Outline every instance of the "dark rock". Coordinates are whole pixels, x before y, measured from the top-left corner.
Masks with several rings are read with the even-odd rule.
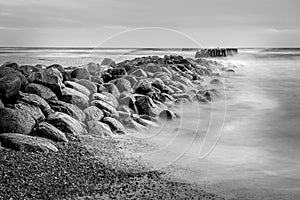
[[[116,86],[119,92],[121,93],[125,91],[130,92],[132,92],[131,83],[127,80],[123,78],[120,78],[113,81],[113,82]]]
[[[94,93],[92,96],[92,100],[101,100],[109,104],[115,108],[117,108],[119,105],[118,101],[111,93],[107,92],[104,92],[100,93]]]
[[[9,61],[6,62],[1,65],[1,67],[6,67],[11,68],[15,70],[18,70],[19,65],[15,62]]]
[[[21,65],[20,67],[19,65],[18,71],[19,71],[27,78],[34,72],[42,72],[43,70],[44,69],[35,66],[29,65]]]
[[[105,86],[103,87],[106,87],[109,93],[110,93],[117,99],[119,98],[120,94],[120,93],[117,87],[115,87],[117,86],[111,83],[107,83],[103,85]]]
[[[105,65],[114,66],[116,65],[116,62],[110,58],[104,58],[102,62],[101,61],[101,65]]]
[[[59,150],[57,148],[51,141],[44,138],[37,137],[31,136],[15,133],[5,133],[0,135],[0,140],[3,146],[9,148],[16,150],[24,151],[29,152],[42,152],[46,153],[50,151],[51,151],[57,152]]]
[[[135,91],[136,93],[145,95],[150,92],[153,92],[152,85],[151,87],[151,82],[147,80],[141,80],[139,81],[138,81],[135,87],[136,87]]]
[[[100,137],[111,137],[113,134],[109,126],[106,124],[98,121],[92,120],[87,123],[88,125],[88,130],[89,128],[88,134],[93,136]]]
[[[31,114],[24,110],[7,108],[2,108],[4,109],[0,109],[0,134],[9,132],[25,134],[30,134],[32,130],[36,123],[35,119],[33,118]]]
[[[24,89],[24,90],[26,93],[30,93],[35,94],[46,100],[57,99],[57,97],[55,93],[49,88],[43,85],[38,84],[34,83],[31,83],[27,85]]]
[[[69,103],[74,104],[80,108],[84,108],[88,107],[89,103],[89,97],[82,93],[78,91],[67,87],[63,89],[63,95],[61,99],[66,102]]]
[[[62,73],[66,71],[65,70],[63,66],[59,64],[53,64],[45,68],[47,69],[51,68],[55,68],[56,69]]]
[[[189,94],[184,93],[182,94],[172,94],[171,96],[176,99],[186,99],[191,102],[192,100]]]
[[[61,112],[65,113],[74,118],[78,120],[84,122],[86,117],[84,112],[81,109],[74,105],[69,103],[67,103],[63,101],[57,100],[50,100],[52,101],[48,101],[48,102],[53,110],[57,112]]]
[[[34,132],[34,135],[41,137],[47,138],[52,140],[56,142],[68,142],[68,140],[63,132],[58,129],[52,125],[44,121],[44,122],[39,123],[36,128]]]
[[[91,80],[91,77],[89,71],[88,72],[87,68],[83,67],[76,69],[71,72],[70,74],[72,78],[81,79]]]
[[[136,69],[138,70],[133,71],[130,75],[140,78],[147,78],[147,74],[144,70],[140,69]]]
[[[65,86],[66,86],[73,89],[78,91],[86,95],[87,96],[89,96],[91,94],[89,90],[84,86],[78,83],[71,81],[65,81]]]
[[[151,116],[155,116],[159,115],[160,111],[161,111],[153,101],[150,97],[146,96],[138,97],[135,103],[139,114],[145,114]]]
[[[104,82],[107,82],[114,79],[121,78],[127,75],[127,73],[125,69],[123,68],[112,68],[114,69],[109,69],[108,72],[111,76],[111,79],[107,81]]]
[[[91,103],[91,105],[93,105],[97,107],[103,111],[105,115],[105,116],[109,117],[118,118],[119,116],[117,111],[114,107],[107,103],[101,100],[93,100]]]
[[[19,71],[12,69],[14,68],[4,67],[0,67],[0,78],[10,75],[14,75],[18,76],[21,81],[21,83],[22,87],[26,86],[28,83],[28,81],[24,75]]]
[[[56,112],[51,114],[50,114],[47,119],[47,123],[48,122],[63,132],[66,133],[67,138],[70,140],[71,140],[78,139],[76,138],[80,135],[83,135],[87,133],[83,124],[79,121],[64,113],[60,112]]]
[[[131,109],[136,112],[137,110],[136,106],[135,105],[135,101],[136,101],[133,95],[129,93],[123,93],[121,94],[122,98],[119,99],[119,104],[121,105],[125,105],[129,107]]]
[[[221,81],[218,79],[214,79],[210,81],[210,84],[221,84]]]
[[[45,117],[43,113],[39,107],[37,106],[32,105],[22,101],[17,101],[16,104],[11,104],[7,105],[7,107],[15,109],[21,110],[29,114],[36,122],[37,123],[42,121],[45,120]]]
[[[209,102],[205,97],[200,94],[195,94],[195,96],[193,96],[193,100],[196,101],[201,102],[205,102],[203,103]]]
[[[90,94],[93,94],[97,92],[97,88],[96,84],[88,80],[84,79],[79,79],[81,80],[78,80],[75,82],[87,88],[90,92]]]
[[[89,62],[91,63],[88,63],[86,67],[87,67],[87,69],[91,75],[95,75],[96,73],[101,71],[101,66],[100,65],[93,62]]]
[[[172,120],[176,118],[177,118],[175,114],[176,113],[171,112],[173,111],[167,110],[163,110],[161,113],[160,111],[159,118],[166,120]]]
[[[59,96],[61,96],[63,88],[65,87],[63,83],[62,84],[63,78],[61,72],[55,68],[49,68],[44,70],[42,71],[44,72],[35,72],[31,74],[28,78],[28,81],[32,83],[38,83],[44,85],[48,87],[55,93]]]
[[[22,83],[19,77],[15,74],[7,74],[6,76],[2,77],[0,77],[0,98],[3,99],[7,99],[14,95],[18,93],[21,88],[22,84]]]
[[[113,133],[118,134],[126,134],[127,131],[126,130],[124,126],[117,120],[113,118],[109,117],[105,117],[104,119],[103,117],[103,122],[109,125],[109,126]]]
[[[104,119],[104,112],[102,110],[95,106],[90,106],[84,110],[84,112],[86,115],[86,117],[87,121],[91,121],[93,120],[98,121],[102,120],[103,117]]]
[[[226,71],[226,72],[230,72],[234,73],[236,71],[233,69],[229,69],[227,70]]]

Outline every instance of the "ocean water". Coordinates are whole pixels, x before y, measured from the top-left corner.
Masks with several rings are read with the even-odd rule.
[[[179,121],[164,123],[160,129],[152,129],[144,133],[132,135],[147,141],[156,143],[159,147],[156,151],[139,154],[145,161],[149,161],[156,167],[172,172],[177,178],[200,184],[208,190],[215,192],[229,199],[233,198],[242,199],[300,199],[300,86],[300,49],[240,49],[238,54],[231,57],[216,59],[224,63],[232,63],[235,73],[224,73],[219,77],[214,77],[222,82],[218,85],[213,85],[208,82],[212,79],[207,77],[205,87],[219,90],[219,95],[212,104],[194,104],[177,106],[182,117]],[[35,64],[39,63],[47,65],[59,63],[65,66],[85,64],[89,62],[100,63],[104,57],[110,57],[118,61],[132,58],[137,56],[152,55],[179,54],[188,57],[193,57],[196,52],[190,51],[183,52],[179,49],[98,49],[76,48],[69,49],[51,48],[0,48],[0,63],[11,60],[23,64]]]

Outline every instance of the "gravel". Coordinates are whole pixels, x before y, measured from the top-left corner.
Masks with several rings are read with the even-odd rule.
[[[161,172],[151,170],[136,160],[127,158],[121,151],[124,146],[124,142],[112,139],[97,139],[90,137],[84,137],[80,142],[62,143],[58,143],[59,152],[39,153],[31,153],[19,151],[14,151],[0,148],[0,199],[96,199],[220,199],[219,197],[205,192],[195,185],[173,181],[164,177]]]

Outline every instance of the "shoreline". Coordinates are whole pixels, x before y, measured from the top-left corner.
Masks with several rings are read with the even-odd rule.
[[[168,199],[173,198],[190,198],[223,199],[212,194],[205,192],[195,184],[184,183],[169,179],[158,171],[154,171],[139,160],[127,156],[133,151],[143,150],[147,151],[156,147],[148,143],[134,139],[120,139],[129,132],[133,130],[137,132],[145,130],[152,126],[158,126],[159,119],[168,120],[175,120],[180,117],[176,111],[176,105],[187,104],[193,101],[208,102],[215,98],[214,91],[206,90],[202,87],[203,76],[220,76],[218,70],[232,70],[217,62],[201,59],[196,60],[184,58],[180,56],[166,56],[162,58],[155,55],[117,63],[110,59],[105,59],[100,65],[94,63],[79,67],[65,68],[58,64],[46,67],[40,66],[19,65],[15,63],[4,63],[0,68],[2,77],[12,80],[6,87],[2,87],[1,102],[1,125],[0,140],[2,144],[1,151],[1,168],[5,169],[2,174],[0,184],[2,189],[0,199],[36,199],[43,199],[48,197],[65,199],[140,198]],[[9,118],[13,118],[10,122],[4,121]]]

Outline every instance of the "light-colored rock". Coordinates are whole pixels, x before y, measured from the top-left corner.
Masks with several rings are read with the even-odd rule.
[[[116,119],[109,117],[105,117],[104,119],[103,117],[103,121],[106,125],[107,123],[114,134],[126,134],[127,131],[126,130],[124,126]]]
[[[38,84],[34,83],[29,83],[24,89],[25,92],[28,93],[35,94],[46,100],[54,99],[58,99],[56,94],[49,88],[43,85]]]
[[[96,84],[88,80],[84,79],[79,79],[81,80],[76,80],[76,83],[80,84],[85,87],[90,91],[90,94],[93,94],[97,92],[97,86],[95,85]]]
[[[117,87],[112,83],[108,83],[104,84],[104,88],[105,86],[110,94],[111,93],[117,100],[119,98],[120,94],[120,93]]]
[[[73,89],[78,91],[86,95],[87,96],[89,96],[91,94],[89,90],[84,86],[78,83],[71,81],[65,81],[65,86],[66,86]]]
[[[103,111],[105,115],[105,116],[109,117],[118,118],[119,116],[117,111],[114,107],[107,103],[101,100],[93,100],[91,103],[91,105],[93,105],[97,107]]]
[[[62,96],[63,101],[74,104],[80,108],[84,108],[88,107],[89,103],[89,97],[82,93],[78,91],[71,88],[65,87],[63,90],[63,98]]]
[[[86,124],[88,124],[88,130],[89,128],[88,134],[93,136],[100,137],[111,137],[113,134],[110,128],[107,124],[106,124],[98,121],[92,120],[94,121],[90,121]]]
[[[50,124],[44,121],[44,122],[39,123],[36,128],[34,132],[34,135],[41,137],[47,138],[52,140],[56,142],[68,142],[68,139],[66,137],[65,133],[64,133],[57,128]]]
[[[86,117],[87,121],[91,121],[93,120],[98,121],[102,120],[103,117],[104,119],[104,112],[102,110],[95,106],[90,106],[84,110],[84,112],[86,115]]]
[[[92,100],[101,100],[109,104],[115,108],[117,108],[119,105],[118,101],[111,93],[107,92],[103,92],[99,93],[94,93],[92,96]]]

